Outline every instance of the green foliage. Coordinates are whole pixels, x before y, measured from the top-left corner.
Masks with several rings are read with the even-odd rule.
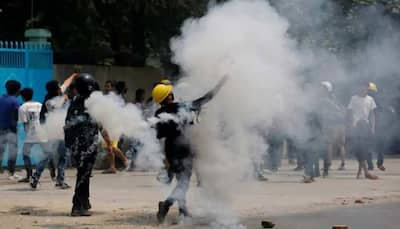
[[[206,11],[209,0],[63,0],[34,0],[34,17],[31,17],[31,1],[19,0],[1,0],[0,5],[0,39],[19,40],[23,39],[23,30],[28,27],[42,27],[50,29],[53,35],[52,41],[55,51],[56,62],[65,63],[83,63],[113,65],[144,65],[147,57],[158,57],[164,62],[168,62],[170,58],[169,42],[172,37],[178,35],[180,27],[186,18],[202,16]],[[327,0],[323,1],[317,18],[310,18],[305,25],[298,25],[299,18],[304,19],[309,13],[300,7],[309,0],[292,0],[288,1],[278,0],[268,0],[275,6],[280,5],[289,8],[294,8],[288,16],[291,23],[290,34],[304,44],[320,46],[334,52],[340,52],[347,49],[368,39],[369,33],[368,27],[363,20],[365,9],[372,9],[383,10],[383,13],[400,24],[400,0]],[[214,0],[214,2],[223,2],[227,0]],[[335,8],[332,12],[326,9]]]

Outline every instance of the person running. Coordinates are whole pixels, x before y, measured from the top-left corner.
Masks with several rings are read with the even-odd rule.
[[[102,173],[105,174],[114,174],[117,172],[115,159],[116,157],[121,160],[125,168],[127,168],[129,164],[128,158],[127,158],[119,148],[118,145],[118,140],[112,140],[112,145],[111,152],[108,148],[107,144],[104,140],[102,143],[102,147],[107,150],[107,156],[109,160],[109,168],[103,171]]]
[[[114,174],[117,172],[115,158],[116,157],[120,159],[124,165],[124,167],[128,167],[129,161],[128,163],[128,159],[118,147],[119,141],[113,138],[112,143],[112,149],[111,151],[107,150],[107,145],[104,140],[103,142],[102,140],[102,148],[106,149],[109,163],[109,168],[103,171],[102,173],[105,174]],[[103,89],[103,94],[105,95],[109,95],[115,93],[116,93],[116,83],[112,81],[108,80],[110,81],[106,81],[106,82]],[[122,96],[120,96],[121,100],[122,101],[119,102],[124,103]],[[126,87],[125,86],[124,84],[122,88]],[[119,90],[123,91],[123,88]]]
[[[88,211],[92,207],[89,200],[90,192],[90,180],[92,169],[96,160],[98,135],[99,131],[102,135],[107,145],[107,150],[112,151],[112,142],[106,130],[101,127],[90,115],[85,108],[85,101],[90,96],[93,91],[99,90],[99,86],[92,76],[86,73],[81,73],[76,79],[74,83],[78,95],[72,100],[67,113],[64,130],[65,136],[65,143],[76,163],[77,169],[77,175],[74,195],[72,201],[73,204],[71,212],[71,216],[89,216],[92,214]]]
[[[64,172],[65,168],[67,153],[66,154],[65,144],[62,139],[49,139],[46,144],[46,147],[50,153],[46,153],[45,156],[38,164],[30,182],[31,189],[36,189],[39,183],[41,175],[44,170],[46,165],[49,163],[52,180],[56,180],[55,187],[62,189],[67,189],[71,187],[65,182],[65,176]],[[66,79],[61,86],[60,86],[58,81],[54,80],[48,82],[46,85],[47,94],[46,94],[40,113],[40,120],[43,125],[46,121],[46,118],[49,114],[51,112],[64,107],[68,98],[65,93],[70,85],[74,80],[77,77],[78,73],[74,73]],[[54,170],[53,172],[51,168],[55,168],[54,158],[57,162],[57,178]]]
[[[358,163],[358,169],[357,176],[358,180],[361,176],[363,170],[364,176],[368,179],[379,179],[376,175],[371,174],[367,169],[366,161],[368,156],[369,149],[371,136],[375,135],[375,114],[376,104],[373,98],[368,95],[368,90],[369,84],[367,83],[363,83],[358,93],[352,97],[348,106],[348,111],[350,123],[350,130],[349,143],[351,150],[355,155],[357,159]]]
[[[187,115],[180,116],[181,112],[186,112],[199,111],[203,105],[211,100],[220,89],[226,81],[228,77],[224,77],[217,85],[214,89],[205,94],[204,96],[189,103],[177,103],[174,98],[173,89],[173,85],[158,84],[153,88],[152,95],[155,102],[162,106],[155,112],[155,116],[160,119],[156,124],[157,138],[161,139],[165,139],[165,145],[164,149],[166,158],[166,162],[168,169],[168,173],[173,174],[177,180],[177,184],[175,188],[165,201],[160,201],[158,205],[159,209],[157,213],[157,218],[159,223],[163,223],[171,205],[178,201],[179,213],[180,215],[185,217],[190,216],[186,204],[186,194],[188,190],[193,166],[193,155],[190,149],[189,140],[182,132],[185,126],[193,123],[193,120],[187,120]]]
[[[17,131],[18,111],[20,104],[17,99],[21,86],[20,82],[13,80],[8,80],[5,85],[7,94],[0,96],[0,161],[0,166],[1,168],[3,155],[8,145],[8,162],[9,180],[18,180],[22,178],[15,173],[16,160],[18,147],[17,146],[17,139],[18,141]]]
[[[46,137],[44,131],[41,127],[40,122],[40,112],[42,104],[32,100],[34,91],[30,88],[24,88],[20,93],[22,98],[24,102],[19,109],[19,113],[18,118],[19,122],[23,124],[25,132],[25,138],[23,148],[23,158],[24,164],[26,171],[26,177],[18,181],[28,183],[32,176],[32,166],[31,162],[30,155],[31,150],[34,145],[40,145],[43,151],[47,154],[47,147],[45,147]]]

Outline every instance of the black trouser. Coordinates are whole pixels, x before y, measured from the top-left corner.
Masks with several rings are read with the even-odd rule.
[[[16,162],[18,147],[17,148],[18,141],[18,137],[16,131],[8,129],[0,129],[0,168],[2,164],[3,155],[5,151],[7,146],[8,146],[8,169],[10,174],[13,175],[15,171]]]
[[[77,176],[75,188],[75,192],[73,198],[73,204],[75,208],[80,208],[86,205],[89,201],[90,191],[89,189],[91,173],[96,159],[97,151],[97,146],[94,141],[89,141],[79,142],[71,148],[73,157],[76,162],[77,170]]]

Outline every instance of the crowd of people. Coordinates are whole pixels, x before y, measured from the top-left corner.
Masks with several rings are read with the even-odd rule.
[[[6,94],[0,97],[0,158],[8,148],[8,170],[10,179],[28,183],[32,189],[37,189],[43,171],[48,166],[56,187],[62,189],[70,188],[65,179],[64,171],[70,162],[77,168],[77,176],[71,216],[90,216],[89,185],[96,159],[98,148],[105,148],[108,167],[102,172],[109,174],[117,173],[116,158],[127,171],[134,169],[136,157],[142,144],[139,140],[123,136],[115,139],[111,138],[106,129],[91,116],[85,108],[85,100],[89,98],[92,92],[100,90],[100,86],[90,74],[82,73],[74,73],[61,84],[54,80],[45,84],[47,93],[42,103],[33,100],[34,92],[32,88],[21,88],[21,84],[15,80],[6,81]],[[384,154],[387,148],[377,136],[379,121],[378,117],[381,108],[374,98],[378,91],[377,85],[368,81],[358,85],[358,91],[346,105],[342,105],[335,96],[333,84],[327,80],[320,83],[314,109],[310,109],[307,115],[306,125],[309,131],[306,139],[300,141],[286,132],[282,126],[284,121],[276,117],[264,138],[269,147],[262,163],[255,163],[255,178],[259,180],[267,180],[263,173],[264,168],[274,172],[278,172],[282,159],[282,147],[286,146],[287,155],[290,164],[297,164],[295,171],[304,171],[303,183],[310,183],[320,176],[319,161],[323,160],[322,177],[328,176],[335,152],[339,152],[341,163],[338,170],[346,170],[346,152],[354,155],[358,162],[357,178],[361,178],[362,173],[368,179],[379,179],[370,171],[374,169],[372,156],[375,152],[378,157],[376,167],[384,172]],[[180,214],[186,217],[190,216],[186,203],[186,195],[192,174],[194,157],[188,140],[183,131],[187,125],[193,125],[194,121],[185,116],[186,120],[177,121],[173,119],[157,122],[154,126],[158,139],[164,139],[165,166],[166,176],[165,183],[170,183],[176,177],[176,187],[168,198],[159,202],[157,217],[159,222],[163,222],[171,206],[177,201]],[[155,83],[150,98],[146,100],[145,89],[137,89],[133,100],[127,99],[127,86],[125,82],[106,81],[103,90],[104,96],[113,93],[119,97],[122,104],[133,103],[142,111],[144,117],[160,117],[164,114],[176,116],[182,108],[197,115],[205,104],[212,100],[228,79],[224,76],[215,87],[203,96],[188,103],[177,102],[174,97],[174,88],[170,81],[166,80]],[[57,109],[67,109],[64,130],[64,139],[56,139],[49,137],[41,126],[45,123],[49,113]],[[23,158],[26,176],[22,178],[16,174],[16,160],[18,148],[18,123],[22,123],[25,136],[23,144]],[[34,145],[40,146],[44,154],[34,168],[31,161],[31,152]],[[103,140],[98,144],[99,133]],[[23,103],[19,103],[18,96],[21,96]]]

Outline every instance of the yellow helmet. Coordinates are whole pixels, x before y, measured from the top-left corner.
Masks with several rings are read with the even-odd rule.
[[[163,79],[165,80],[161,80],[160,83],[166,85],[172,85],[171,81],[167,79]]]
[[[369,82],[368,89],[375,92],[378,92],[378,89],[376,84],[371,82]]]
[[[152,93],[153,100],[157,103],[160,103],[164,101],[172,91],[173,90],[173,86],[172,85],[158,84],[153,88]]]

